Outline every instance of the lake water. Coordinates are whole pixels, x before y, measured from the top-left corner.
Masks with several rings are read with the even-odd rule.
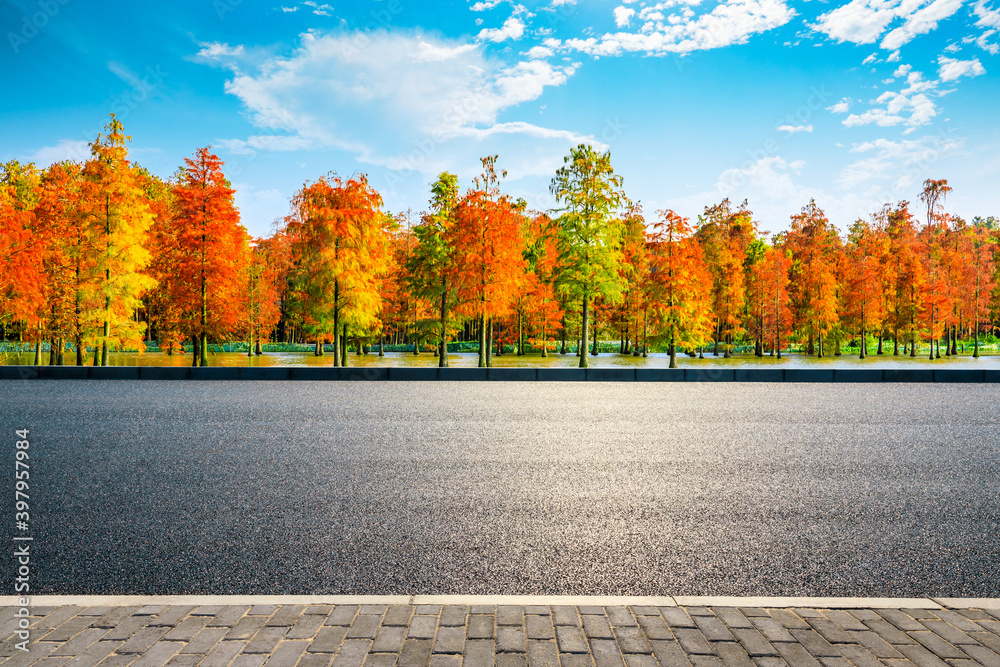
[[[708,355],[702,360],[678,354],[677,360],[680,367],[701,368],[721,366],[804,368],[887,368],[942,367],[968,369],[1000,369],[1000,356],[990,355],[974,359],[968,354],[931,361],[923,355],[913,358],[906,356],[893,357],[891,353],[880,357],[873,355],[862,361],[855,355],[832,356],[819,359],[808,355],[789,354],[780,359],[742,354],[728,359]],[[247,357],[246,353],[224,352],[210,354],[209,365],[226,367],[241,366],[334,366],[333,354],[318,357],[310,352],[270,352],[260,356]],[[419,354],[392,352],[380,358],[376,352],[365,355],[349,354],[348,366],[367,367],[407,367],[436,366],[438,360],[430,353]],[[176,355],[148,352],[144,353],[114,353],[109,362],[114,366],[191,366],[192,354]],[[519,357],[514,354],[493,357],[493,367],[577,367],[580,360],[573,354],[554,354],[544,358],[536,354]],[[612,353],[603,353],[590,359],[590,367],[627,367],[668,368],[669,356],[664,353],[651,353],[648,358]],[[33,353],[0,354],[0,365],[32,365],[34,360]],[[451,367],[475,367],[478,363],[477,353],[451,353],[449,359]],[[67,363],[75,358],[67,353]]]

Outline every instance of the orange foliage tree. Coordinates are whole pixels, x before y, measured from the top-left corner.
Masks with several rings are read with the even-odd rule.
[[[177,248],[174,264],[171,297],[180,308],[193,340],[197,341],[194,365],[208,366],[208,339],[226,337],[240,325],[240,297],[244,284],[243,277],[249,257],[249,237],[241,222],[233,200],[235,192],[230,186],[222,171],[223,162],[206,147],[196,150],[194,158],[185,158],[185,164],[173,189],[176,211],[174,219]]]
[[[845,312],[849,321],[855,325],[860,339],[860,359],[867,357],[867,335],[873,331],[881,331],[885,310],[885,303],[882,298],[883,284],[880,277],[888,246],[888,238],[868,222],[859,219],[851,229],[846,250],[845,295]]]
[[[660,220],[654,225],[650,243],[650,280],[649,300],[659,329],[667,342],[671,368],[677,368],[676,349],[678,344],[689,346],[699,345],[707,339],[712,327],[712,315],[710,305],[712,279],[705,264],[702,248],[692,236],[693,230],[688,219],[669,210],[659,212]]]
[[[482,158],[483,174],[475,180],[474,186],[461,200],[455,210],[455,224],[444,234],[448,245],[454,249],[455,259],[452,281],[460,303],[459,310],[464,316],[477,320],[479,328],[479,367],[492,366],[491,347],[488,325],[492,325],[494,319],[508,315],[523,283],[526,263],[524,258],[525,242],[522,229],[526,222],[522,207],[500,191],[499,181],[507,172],[496,173],[496,155]]]
[[[316,336],[316,355],[322,355],[325,336],[333,334],[335,365],[346,365],[349,326],[360,335],[375,328],[381,308],[381,278],[389,267],[389,233],[395,223],[380,210],[382,198],[368,183],[366,176],[362,174],[345,180],[333,175],[304,186],[294,198],[292,214],[287,218],[284,230],[290,238],[293,265],[294,301],[301,314],[304,329]]]
[[[824,354],[824,338],[839,322],[839,301],[837,272],[841,251],[840,240],[836,230],[826,217],[825,213],[812,201],[793,217],[791,229],[785,237],[784,242],[792,257],[792,282],[791,295],[797,326],[803,336],[808,338],[811,354],[814,343],[818,343],[815,351],[821,358]]]

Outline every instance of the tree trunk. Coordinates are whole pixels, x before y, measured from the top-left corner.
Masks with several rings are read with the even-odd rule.
[[[348,326],[345,322],[342,329],[341,344],[341,367],[348,367]]]
[[[444,368],[448,367],[447,336],[447,283],[444,279],[440,309],[440,336],[439,367]]]
[[[193,351],[192,358],[192,366],[195,367],[199,366],[200,360],[200,339],[198,335],[194,334],[192,336],[192,343]]]
[[[863,325],[862,324],[861,335],[861,349],[859,357],[861,359],[866,359],[866,333]]]
[[[675,331],[675,329],[672,323],[671,328],[668,350],[670,359],[669,364],[669,369],[674,369],[678,368],[676,361]]]
[[[518,345],[517,356],[524,356],[524,348],[523,325],[523,316],[521,312],[518,312]]]
[[[317,335],[316,341],[315,345],[314,356],[319,357],[324,356],[325,352],[323,342],[323,336]]]
[[[479,342],[478,365],[479,368],[487,368],[487,339],[486,320],[485,315],[480,315],[479,322]]]
[[[379,338],[379,357],[384,357],[384,336],[381,332]]]
[[[262,345],[259,339],[258,339],[255,346],[255,355],[259,356],[263,354]]]
[[[75,339],[76,355],[76,366],[83,366],[85,362],[84,363],[84,359],[85,347],[82,340],[82,337],[78,334]]]
[[[567,346],[566,348],[567,340],[567,332],[565,316],[564,315],[562,322],[562,330],[561,334],[562,338],[561,343],[561,348],[560,355],[567,355]]]
[[[592,328],[593,334],[593,344],[591,352],[592,356],[599,356],[598,341],[598,328],[595,322]]]
[[[494,329],[492,316],[488,321],[488,335],[486,359],[487,367],[492,367],[493,355]]]
[[[884,331],[880,331],[879,334],[878,342],[877,355],[880,356],[884,353],[883,347],[884,341]]]
[[[952,326],[952,344],[951,355],[958,355],[958,344],[957,325]]]
[[[975,319],[974,336],[974,347],[973,358],[979,358],[979,338],[978,334],[979,326],[979,315],[977,311]],[[976,306],[978,311],[978,298]]]
[[[63,338],[59,338],[58,342],[59,348],[57,354],[57,365],[61,366],[65,366],[65,342]]]
[[[648,324],[646,311],[644,309],[643,320],[643,331],[642,338],[643,336],[642,349],[642,357],[648,358],[648,345],[647,332],[648,334],[647,326]]]
[[[585,294],[583,298],[582,307],[581,334],[581,344],[578,348],[580,355],[580,359],[579,368],[589,368],[589,359],[586,350],[586,343],[589,339],[589,312],[590,308],[589,301],[589,295]]]

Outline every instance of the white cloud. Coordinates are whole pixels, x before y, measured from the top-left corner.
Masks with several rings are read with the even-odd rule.
[[[289,13],[298,11],[299,7],[289,7],[281,6],[280,8],[283,13]]]
[[[196,55],[197,57],[218,60],[224,58],[233,58],[243,56],[245,52],[243,44],[234,47],[224,43],[214,42],[210,43],[200,43],[201,49]]]
[[[491,29],[483,29],[476,38],[482,41],[501,42],[510,39],[515,41],[521,38],[524,34],[525,24],[519,19],[512,16],[506,20],[501,28]]]
[[[746,43],[751,36],[768,31],[788,23],[797,13],[782,0],[723,0],[709,12],[696,15],[688,5],[667,16],[660,10],[675,6],[672,1],[645,8],[639,13],[639,18],[647,21],[638,32],[607,33],[599,38],[575,39],[565,40],[566,47],[595,56],[612,56],[627,52],[641,52],[649,54],[684,53]],[[698,5],[698,0],[691,2]]]
[[[631,17],[635,14],[635,9],[629,8],[622,6],[618,6],[613,11],[615,22],[618,27],[628,27],[630,22]]]
[[[975,24],[980,27],[989,28],[1000,29],[1000,9],[987,8],[984,0],[979,0],[974,7],[974,11],[979,20]]]
[[[541,96],[547,88],[561,86],[577,71],[575,65],[553,65],[542,60],[529,60],[509,65],[487,57],[481,44],[387,32],[318,34],[314,32],[301,35],[301,46],[287,57],[273,57],[253,69],[243,62],[232,65],[233,75],[225,90],[241,100],[252,123],[262,131],[254,136],[217,142],[231,152],[250,154],[262,151],[297,151],[337,149],[352,153],[360,162],[420,173],[472,164],[502,138],[506,142],[530,141],[528,166],[564,155],[566,148],[589,138],[574,132],[539,127],[515,118],[498,124],[498,116]]]
[[[881,39],[880,47],[893,52],[917,36],[934,30],[940,21],[951,16],[961,7],[963,0],[852,0],[846,4],[819,16],[813,28],[839,42],[850,42],[856,44],[871,44]],[[882,39],[883,33],[897,20],[903,21],[901,25],[893,29]]]
[[[874,104],[881,105],[870,109],[860,114],[852,114],[842,121],[843,126],[854,127],[874,124],[883,127],[889,127],[902,125],[907,127],[906,133],[910,133],[916,128],[926,124],[937,115],[937,109],[934,103],[927,95],[920,93],[909,95],[897,92],[887,91],[874,100]]]
[[[962,148],[962,141],[933,136],[927,136],[920,139],[895,141],[882,139],[853,145],[849,152],[868,155],[846,166],[841,171],[838,182],[841,187],[852,188],[877,182],[890,183],[897,192],[894,198],[883,197],[882,202],[908,198],[905,189],[927,178],[930,170],[935,163]]]
[[[936,29],[940,21],[951,16],[961,8],[963,0],[934,0],[929,4],[910,14],[902,26],[891,31],[882,39],[881,48],[889,50],[898,49],[917,36],[928,33]]]
[[[813,28],[839,42],[849,42],[857,44],[872,44],[879,38],[886,28],[896,17],[896,6],[900,0],[850,0],[852,1],[820,16]]]
[[[789,125],[782,125],[777,128],[778,131],[785,132],[792,134],[802,132],[811,133],[814,129],[813,125],[809,124],[810,125],[801,125],[797,126]]]
[[[82,140],[60,139],[55,146],[42,147],[24,157],[26,161],[30,161],[41,167],[46,167],[54,163],[67,160],[76,161],[85,161],[91,157],[90,144],[86,141]]]
[[[850,102],[846,97],[840,101],[829,107],[827,107],[827,110],[833,113],[845,113],[849,110]]]
[[[1000,54],[1000,46],[996,43],[990,43],[989,39],[995,35],[998,31],[991,29],[984,32],[983,34],[976,38],[975,43],[982,49],[992,55],[996,55]]]
[[[523,54],[532,59],[542,59],[550,57],[554,55],[554,51],[548,47],[539,45],[533,47]]]
[[[486,0],[477,2],[470,7],[471,11],[479,12],[491,9],[495,7],[499,4],[500,0]]]
[[[938,73],[941,80],[945,82],[956,80],[964,76],[971,77],[978,76],[987,73],[977,57],[970,60],[959,60],[950,58],[943,56],[939,56],[938,61],[939,66]]]

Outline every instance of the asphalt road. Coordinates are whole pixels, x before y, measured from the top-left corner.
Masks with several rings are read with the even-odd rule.
[[[1000,597],[1000,436],[996,409],[1000,386],[928,385],[429,383],[2,381],[0,393],[0,477],[4,482],[0,539],[12,545],[15,428],[30,428],[31,592],[77,594],[308,594],[673,594]],[[4,591],[12,593],[14,560],[7,557]]]

